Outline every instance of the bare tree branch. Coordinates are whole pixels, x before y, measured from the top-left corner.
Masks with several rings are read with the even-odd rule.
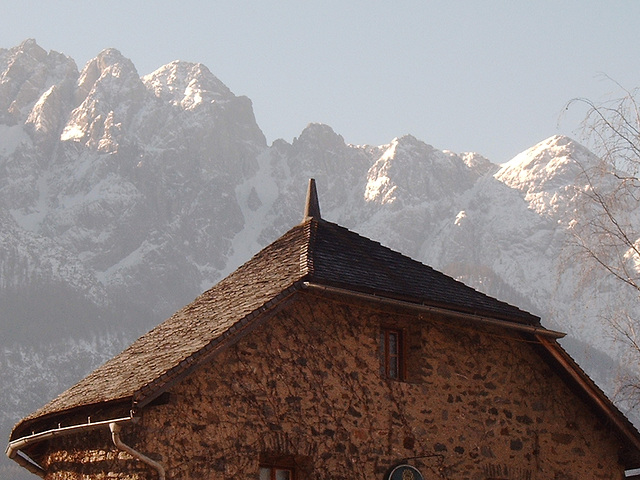
[[[640,110],[637,99],[640,89],[628,90],[614,81],[621,94],[618,98],[599,103],[583,98],[572,99],[566,106],[567,110],[576,104],[586,105],[587,111],[582,124],[582,131],[588,145],[599,157],[594,164],[580,165],[581,170],[579,191],[582,198],[572,230],[575,242],[584,259],[623,285],[632,289],[640,299]],[[629,405],[640,405],[640,374],[638,367],[640,356],[640,319],[635,316],[634,308],[626,311],[612,311],[608,319],[616,338],[624,343],[633,357],[631,373],[633,377],[625,379],[622,390]]]

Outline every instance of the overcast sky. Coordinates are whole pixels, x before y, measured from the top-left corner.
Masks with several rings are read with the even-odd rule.
[[[408,133],[440,149],[479,152],[499,164],[556,132],[573,136],[584,113],[577,107],[563,115],[565,103],[576,96],[599,100],[615,91],[615,86],[604,74],[630,89],[640,85],[640,27],[640,1],[489,1],[324,0],[320,1],[108,0],[0,0],[0,47],[9,48],[33,37],[44,49],[60,51],[75,59],[79,68],[105,48],[115,47],[133,61],[142,76],[175,59],[203,63],[237,95],[247,95],[253,102],[256,118],[269,142],[281,137],[290,142],[311,122],[327,123],[349,143],[381,145]]]

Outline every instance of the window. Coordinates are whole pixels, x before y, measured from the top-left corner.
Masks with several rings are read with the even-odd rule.
[[[273,451],[261,452],[259,460],[259,480],[292,480],[310,478],[316,478],[313,474],[313,463],[311,458],[307,456]]]
[[[402,380],[404,379],[403,337],[401,330],[395,329],[390,329],[382,328],[380,337],[381,373],[388,378]]]
[[[259,480],[294,480],[294,473],[293,469],[289,468],[285,468],[270,466],[261,466],[260,471]]]

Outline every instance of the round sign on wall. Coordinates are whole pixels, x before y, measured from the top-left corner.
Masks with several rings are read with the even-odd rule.
[[[405,464],[396,466],[389,474],[388,480],[425,480],[419,470],[412,466]]]

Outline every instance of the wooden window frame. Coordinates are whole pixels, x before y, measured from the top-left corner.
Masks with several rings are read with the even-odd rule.
[[[276,480],[278,471],[289,471],[289,480],[296,480],[296,472],[294,468],[290,466],[279,465],[275,464],[260,464],[259,470],[265,469],[269,469],[270,476],[270,480]]]
[[[382,326],[380,330],[380,336],[381,372],[386,379],[401,381],[406,381],[406,356],[405,339],[406,335],[403,329],[396,327],[392,327]],[[396,353],[391,352],[390,343],[390,339],[393,335],[396,339]],[[394,370],[398,373],[395,375],[393,374]]]

